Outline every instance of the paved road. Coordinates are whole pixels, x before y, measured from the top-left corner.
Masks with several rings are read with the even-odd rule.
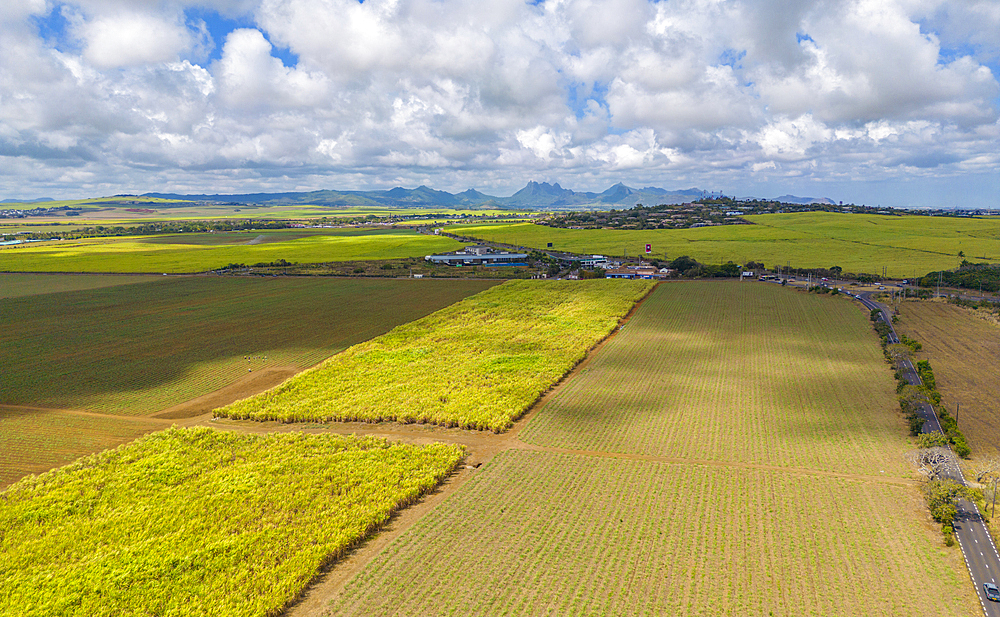
[[[983,520],[973,504],[963,499],[958,503],[958,515],[954,524],[955,536],[959,543],[984,613],[988,617],[1000,617],[1000,603],[987,601],[982,583],[991,582],[1000,586],[1000,556]],[[890,326],[889,343],[898,343],[899,339],[895,333],[887,307],[873,301],[870,297],[873,292],[863,292],[852,296],[858,300],[869,310],[879,310],[881,314],[880,319]],[[924,403],[919,411],[926,420],[923,433],[941,432],[940,423],[932,407]],[[954,456],[944,475],[965,485],[966,483],[957,460]],[[908,383],[917,385],[921,383],[916,371],[910,362],[906,361],[903,372]]]

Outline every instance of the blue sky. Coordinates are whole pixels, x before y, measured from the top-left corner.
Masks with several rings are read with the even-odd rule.
[[[219,193],[426,185],[454,192],[473,187],[491,194],[509,195],[530,180],[557,182],[578,190],[602,190],[620,181],[632,186],[693,187],[739,195],[775,196],[787,193],[907,207],[996,207],[1000,157],[1000,3],[984,0],[864,0],[768,2],[764,0],[562,0],[558,2],[427,0],[219,0],[161,2],[157,0],[9,0],[0,12],[0,198],[69,197],[159,191]]]

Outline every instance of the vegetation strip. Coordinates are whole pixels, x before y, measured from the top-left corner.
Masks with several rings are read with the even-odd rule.
[[[315,420],[428,422],[447,426],[498,431],[506,430],[547,390],[584,358],[590,348],[607,336],[654,285],[652,281],[515,281],[490,289],[366,343],[359,344],[265,393],[219,409],[215,415],[237,419],[272,420],[295,422]]]
[[[452,471],[464,455],[461,447],[439,444],[424,446],[391,445],[383,439],[295,433],[252,435],[201,429],[173,428],[16,484],[0,494],[0,615],[38,616],[161,615],[273,616],[297,596],[318,571],[388,519],[394,511],[414,501]]]

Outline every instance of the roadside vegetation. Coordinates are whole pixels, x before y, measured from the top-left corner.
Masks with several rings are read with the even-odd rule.
[[[398,327],[384,336],[355,346],[267,392],[216,410],[216,416],[238,419],[275,420],[284,422],[321,421],[389,421],[428,423],[504,432],[549,388],[585,357],[587,351],[614,329],[619,322],[652,287],[653,281],[598,280],[594,281],[510,281],[466,299],[422,319]]]
[[[301,592],[318,571],[388,520],[391,514],[438,484],[463,458],[460,447],[438,444],[425,446],[393,445],[377,438],[292,434],[247,435],[213,430],[174,428],[20,482],[0,494],[0,615],[21,617],[153,615],[256,616],[275,615]]]

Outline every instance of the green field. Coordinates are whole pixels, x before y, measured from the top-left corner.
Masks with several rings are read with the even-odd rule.
[[[381,439],[299,434],[246,435],[203,429],[171,429],[16,484],[0,494],[0,615],[7,616],[254,616],[275,615],[300,593],[317,572],[445,477],[464,456],[460,447],[440,444],[425,446],[391,445]]]
[[[22,274],[0,273],[0,299],[69,291],[75,291],[93,289],[136,283],[149,282],[153,279],[152,275],[131,276],[127,275],[76,275]]]
[[[488,281],[455,281],[372,279],[191,277],[160,277],[150,282],[83,291],[46,294],[0,300],[0,345],[4,350],[4,376],[0,404],[82,409],[119,414],[149,414],[267,371],[304,369],[349,346],[387,332],[394,327],[426,315],[496,284]]]
[[[820,296],[756,282],[698,282],[660,285],[622,329],[534,415],[513,446],[480,469],[454,495],[382,550],[333,600],[329,615],[776,615],[976,615],[980,611],[957,547],[944,548],[902,455],[910,447],[894,396],[893,380],[865,314],[843,298]]]
[[[112,237],[46,242],[0,248],[0,272],[122,272],[185,273],[202,272],[222,268],[231,263],[267,263],[279,260],[302,263],[409,258],[422,258],[427,254],[455,250],[461,247],[460,243],[445,237],[419,234],[406,229],[300,229],[129,237]]]
[[[652,288],[652,281],[595,280],[591,281],[512,281],[473,296],[423,319],[399,327],[381,337],[355,347],[265,393],[216,410],[217,416],[241,419],[294,421],[331,420],[376,422],[390,420],[503,431],[581,359],[594,344],[611,332],[638,300]]]
[[[741,264],[751,260],[765,263],[768,267],[789,265],[804,268],[840,266],[847,272],[882,273],[883,266],[890,277],[911,278],[935,270],[956,268],[961,261],[959,251],[972,261],[1000,261],[1000,217],[973,219],[944,217],[863,215],[813,212],[751,216],[746,218],[756,224],[708,227],[682,230],[579,230],[552,228],[528,223],[492,225],[457,225],[446,228],[451,233],[525,247],[545,248],[550,241],[554,250],[632,257],[645,255],[645,243],[652,244],[653,258],[670,259],[686,254],[706,264],[718,264],[730,261]]]

